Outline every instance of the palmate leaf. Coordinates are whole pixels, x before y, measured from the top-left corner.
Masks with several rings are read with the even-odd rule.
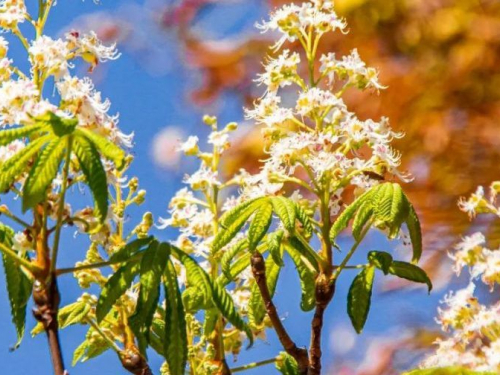
[[[348,305],[347,303],[348,314],[357,333],[361,333],[366,322],[370,307],[375,268],[372,266],[366,266],[354,279],[348,292]]]
[[[101,223],[106,219],[108,210],[108,191],[107,176],[101,160],[101,158],[95,146],[84,137],[75,137],[73,144],[73,151],[77,157],[81,170],[92,193],[95,208],[95,212],[97,217]]]
[[[24,335],[26,318],[26,310],[27,304],[32,293],[32,281],[25,275],[17,264],[9,257],[2,252],[2,258],[6,279],[7,292],[8,294],[10,304],[12,321],[16,329],[17,341],[15,347],[19,346]],[[0,242],[9,247],[12,246],[14,231],[10,228],[0,223]]]
[[[242,203],[228,211],[225,212],[219,219],[220,226],[224,229],[237,219],[241,213],[251,206],[256,206],[266,198],[254,198],[256,199],[251,199]]]
[[[457,366],[452,366],[450,367],[433,368],[425,369],[419,369],[403,373],[402,375],[495,375],[495,372],[488,372],[476,371]]]
[[[256,283],[253,283],[251,290],[251,294],[248,307],[248,312],[250,324],[255,327],[257,327],[262,324],[262,322],[266,314],[266,309],[261,295],[258,287]],[[275,263],[274,258],[270,256],[265,260],[266,274],[266,278],[267,286],[269,290],[271,297],[274,296],[280,272],[281,266]]]
[[[170,249],[168,245],[164,243],[159,243],[153,240],[150,245],[145,251],[142,257],[140,268],[140,287],[136,310],[130,318],[130,324],[135,333],[138,338],[143,339],[142,341],[147,343],[154,313],[157,307],[160,294],[160,290],[161,278],[169,259]],[[141,353],[145,351],[146,347],[141,347]]]
[[[249,227],[248,234],[249,251],[254,252],[257,246],[267,232],[271,224],[272,218],[273,206],[269,203],[264,203],[257,209]]]
[[[133,280],[138,274],[140,270],[140,262],[128,262],[114,273],[109,279],[103,288],[96,307],[96,317],[98,322],[101,322],[110,311],[115,303],[126,291],[130,287]]]
[[[175,375],[183,375],[186,367],[188,350],[187,333],[185,315],[175,269],[171,261],[169,259],[164,274],[164,284],[166,304],[165,317],[165,324],[164,354],[169,368],[170,374]]]
[[[403,223],[406,223],[412,244],[413,250],[413,262],[416,263],[420,258],[422,251],[422,240],[420,224],[417,216],[415,210],[402,190],[399,184],[387,182],[373,187],[359,197],[347,207],[337,219],[331,228],[330,235],[332,242],[338,235],[338,234],[348,226],[350,220],[354,218],[353,227],[353,236],[358,242],[361,238],[361,234],[365,228],[369,223],[380,229],[388,229],[388,239],[393,239],[400,233],[400,229]]]
[[[48,136],[43,136],[31,142],[23,149],[21,150],[2,164],[0,166],[0,192],[5,192],[14,183],[15,179],[28,169],[30,160],[40,151],[40,148],[51,138]]]
[[[61,162],[65,154],[66,149],[71,141],[70,138],[61,139],[57,138],[51,140],[41,151],[35,161],[34,165],[31,169],[23,188],[23,212],[33,207],[44,199],[47,189],[57,175]]]
[[[317,275],[313,267],[309,263],[307,259],[300,254],[297,250],[290,246],[285,246],[286,251],[288,252],[294,263],[300,278],[301,290],[302,293],[301,298],[301,302],[300,306],[303,311],[309,311],[313,309],[315,305],[315,280]]]
[[[308,238],[312,235],[313,229],[313,225],[310,217],[306,212],[300,205],[295,203],[296,212],[296,216],[298,220],[302,225],[303,232],[305,237]]]
[[[84,128],[79,128],[75,130],[75,135],[81,136],[85,138],[96,147],[96,148],[103,157],[113,162],[119,171],[124,165],[126,153],[118,146],[104,137],[99,135],[92,131]]]
[[[338,217],[332,226],[330,233],[330,237],[332,241],[338,236],[340,232],[344,230],[348,226],[349,222],[354,216],[357,211],[364,202],[373,194],[373,190],[369,190],[360,196],[345,209]]]

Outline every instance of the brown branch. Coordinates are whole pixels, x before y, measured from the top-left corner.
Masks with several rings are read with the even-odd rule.
[[[60,301],[60,296],[55,276],[49,279],[48,284],[43,285],[39,282],[36,282],[33,290],[33,298],[35,303],[35,307],[33,310],[34,317],[42,324],[47,335],[52,363],[55,375],[66,375],[59,335],[58,319],[57,319]]]
[[[303,375],[307,374],[309,365],[307,350],[302,348],[298,348],[287,332],[281,320],[278,315],[277,310],[273,302],[267,285],[265,263],[263,258],[260,252],[255,251],[251,258],[252,271],[258,287],[262,296],[267,313],[282,345],[286,352],[296,360],[299,368],[299,373]]]
[[[309,354],[310,367],[309,368],[308,375],[317,375],[321,374],[321,358],[322,354],[321,347],[321,337],[323,325],[323,319],[324,313],[328,305],[331,301],[335,292],[335,281],[331,282],[325,274],[320,274],[316,281],[315,295],[316,301],[316,306],[314,316],[311,325],[311,340]]]

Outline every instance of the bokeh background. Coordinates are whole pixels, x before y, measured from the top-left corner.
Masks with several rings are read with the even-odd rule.
[[[337,12],[348,20],[350,33],[325,38],[322,50],[345,54],[356,47],[367,64],[380,69],[380,81],[389,88],[379,94],[349,92],[346,103],[363,118],[389,117],[393,127],[407,134],[396,146],[402,151],[404,167],[416,177],[406,188],[422,219],[426,254],[424,266],[436,285],[429,297],[423,288],[412,289],[394,279],[378,280],[371,313],[363,335],[356,335],[347,318],[345,299],[351,276],[343,275],[334,301],[327,312],[323,359],[330,375],[373,375],[398,374],[418,363],[439,333],[433,319],[444,293],[467,282],[452,275],[447,253],[462,235],[474,229],[466,216],[458,211],[456,203],[459,197],[470,193],[480,184],[487,184],[498,177],[500,164],[500,2],[493,0],[336,0]],[[252,81],[261,68],[261,59],[269,53],[270,36],[261,36],[253,26],[282,0],[103,0],[97,5],[91,1],[59,0],[46,29],[54,37],[69,29],[94,30],[107,42],[117,42],[122,55],[119,60],[99,66],[91,75],[104,97],[110,98],[114,111],[120,113],[122,131],[135,133],[134,162],[129,174],[137,176],[148,193],[147,201],[135,214],[150,210],[156,217],[165,216],[169,199],[180,186],[183,175],[197,166],[174,151],[180,140],[196,133],[202,140],[208,130],[200,121],[204,113],[219,116],[221,122],[238,121],[241,125],[224,169],[229,174],[242,166],[255,170],[261,157],[260,130],[244,121],[242,109],[261,93]],[[17,375],[51,373],[45,337],[26,338],[19,349],[11,353],[9,349],[15,342],[15,333],[10,321],[5,290],[0,287],[0,351],[1,373]],[[309,333],[301,324],[304,318],[299,308],[299,288],[292,265],[286,265],[277,293],[277,305],[296,343],[307,344]],[[70,369],[71,374],[108,375],[125,373],[112,352]],[[239,355],[237,364],[273,357],[281,350],[272,332],[266,341]],[[81,327],[73,327],[61,332],[67,363],[86,332]],[[63,263],[69,267],[84,254],[77,237],[69,236],[64,241]],[[63,303],[70,303],[78,296],[79,288],[69,275],[61,284]],[[366,249],[388,249],[393,247],[374,232],[364,244]],[[498,229],[486,218],[474,225],[491,232],[492,246],[498,246]],[[271,365],[247,373],[273,374],[277,371]],[[167,230],[154,233],[164,240],[174,238],[176,232]],[[21,49],[12,45],[13,59],[26,59]],[[153,354],[150,359],[153,368],[159,369],[162,360]],[[347,237],[340,242],[341,247],[350,244]],[[30,317],[29,329],[35,324]]]

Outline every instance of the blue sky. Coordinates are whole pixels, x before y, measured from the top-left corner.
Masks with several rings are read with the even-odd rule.
[[[193,107],[187,100],[189,89],[197,80],[196,72],[185,68],[175,43],[175,38],[169,35],[147,34],[156,30],[147,21],[148,14],[135,14],[134,19],[144,25],[144,37],[151,35],[151,43],[158,43],[157,47],[165,50],[159,56],[165,64],[164,69],[154,70],[125,48],[121,58],[100,68],[94,74],[97,78],[97,89],[112,101],[112,112],[120,112],[120,128],[126,133],[135,132],[134,163],[128,174],[138,176],[142,188],[147,190],[147,202],[134,212],[138,215],[145,211],[152,211],[156,217],[166,214],[166,209],[169,199],[180,186],[181,172],[165,170],[155,166],[151,154],[153,137],[167,126],[179,126],[185,134],[204,132],[200,119],[203,113],[218,114],[223,122],[242,120],[241,104],[230,92],[208,108]],[[410,321],[414,325],[432,322],[436,304],[440,297],[437,293],[427,297],[424,287],[410,292],[397,292],[375,296],[371,315],[362,338],[357,339],[355,346],[347,355],[359,354],[371,336],[391,332],[398,332],[398,327]],[[42,335],[33,339],[28,334],[19,349],[10,354],[9,349],[15,341],[15,333],[10,318],[5,290],[3,285],[0,289],[0,361],[2,365],[1,373],[14,375],[35,374],[51,374],[51,369],[45,339]],[[197,27],[212,38],[223,38],[229,34],[255,32],[252,28],[253,23],[262,18],[265,10],[260,1],[244,2],[238,4],[222,7],[211,6],[196,19]],[[292,264],[288,264],[285,268],[277,293],[277,304],[286,324],[297,343],[305,345],[309,342],[309,326],[306,330],[300,323],[311,317],[299,311],[300,290]],[[51,15],[47,29],[48,34],[55,36],[72,21],[83,14],[98,12],[109,12],[113,14],[128,14],[131,6],[142,6],[142,1],[103,0],[101,5],[96,5],[91,1],[59,0]],[[330,340],[330,332],[344,326],[351,329],[348,325],[345,300],[351,276],[346,274],[340,282],[333,304],[328,310],[326,318],[325,343],[325,362],[331,361],[335,355]],[[109,352],[102,356],[69,369],[72,375],[99,375],[125,374],[114,353]],[[241,354],[238,365],[259,359],[265,359],[275,356],[280,350],[274,335],[270,333],[268,343],[259,342],[250,350]],[[70,234],[64,239],[60,261],[61,266],[71,266],[84,256],[85,248]],[[61,332],[66,362],[70,364],[73,350],[84,339],[85,327],[72,327]],[[78,297],[79,291],[71,275],[59,280],[64,304],[70,303]],[[377,236],[371,236],[364,246],[368,249],[387,249],[386,243]],[[249,373],[272,374],[276,372],[272,365]],[[12,57],[17,61],[25,58],[20,49],[12,47]],[[151,355],[151,366],[157,371],[162,361],[158,356]],[[170,232],[157,232],[160,238],[169,239]],[[28,330],[35,324],[29,313]],[[90,196],[80,198],[89,202]],[[188,169],[193,165],[186,163]]]

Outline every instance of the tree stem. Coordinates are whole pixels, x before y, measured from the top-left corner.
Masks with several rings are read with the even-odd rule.
[[[35,303],[35,307],[33,313],[35,317],[43,326],[47,336],[52,363],[55,375],[66,375],[59,335],[58,326],[58,319],[57,319],[60,301],[60,296],[55,275],[51,275],[52,277],[48,278],[48,284],[43,285],[40,281],[36,281],[33,291],[33,298]]]
[[[303,375],[307,374],[309,363],[308,355],[306,350],[302,348],[298,348],[287,332],[277,312],[277,310],[273,302],[267,285],[265,263],[261,253],[257,251],[255,251],[251,258],[252,271],[263,300],[267,313],[282,345],[286,352],[296,360],[299,368],[299,373]]]

